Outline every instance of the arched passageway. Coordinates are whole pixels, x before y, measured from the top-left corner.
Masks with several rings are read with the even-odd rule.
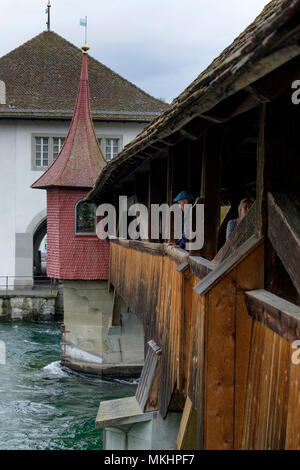
[[[38,226],[35,231],[33,235],[33,272],[35,280],[41,276],[46,276],[46,267],[45,246],[43,251],[41,248],[41,244],[47,233],[47,218],[44,218]]]

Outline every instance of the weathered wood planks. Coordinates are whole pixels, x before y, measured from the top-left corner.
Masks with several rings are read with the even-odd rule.
[[[122,240],[111,240],[111,283],[127,304],[132,312],[140,318],[144,326],[146,341],[153,339],[162,351],[158,367],[153,359],[147,356],[144,369],[139,386],[137,397],[143,409],[149,397],[153,407],[157,406],[162,416],[166,415],[173,392],[177,390],[187,394],[189,381],[190,367],[193,346],[194,332],[201,327],[197,313],[197,294],[193,289],[200,279],[191,272],[189,258],[185,252],[171,247],[155,244],[141,242],[129,243]],[[202,258],[193,258],[191,263],[194,271],[198,268],[197,272],[205,274],[211,270],[211,264]],[[149,371],[151,372],[151,386],[149,380]],[[135,249],[137,243],[140,249]],[[156,391],[152,390],[155,384]]]
[[[270,329],[291,343],[300,338],[300,307],[289,302],[265,290],[253,290],[245,293],[246,297],[246,302],[249,314],[254,318],[258,320]]]
[[[299,448],[300,422],[300,402],[299,398],[300,368],[291,361],[294,350],[287,340],[298,338],[298,331],[293,323],[298,319],[298,307],[289,308],[289,303],[271,294],[263,295],[264,277],[264,242],[253,237],[231,258],[225,260],[199,284],[199,279],[192,271],[189,258],[168,256],[167,251],[156,252],[136,250],[131,247],[116,243],[111,243],[111,282],[130,308],[143,322],[147,339],[153,339],[162,354],[157,356],[153,349],[147,358],[137,395],[141,407],[147,411],[159,410],[161,416],[166,416],[174,392],[185,394],[190,405],[183,415],[178,444],[184,448],[189,428],[190,413],[193,408],[195,448],[200,449],[268,449]],[[269,312],[276,307],[283,314],[289,314],[287,325],[281,337],[275,332]],[[289,326],[296,335],[284,338]],[[202,262],[203,270],[211,267]],[[259,314],[267,311],[269,316]]]
[[[296,288],[300,295],[300,272],[299,268],[300,250],[300,223],[299,219],[300,207],[300,198],[299,194],[290,194],[268,193],[268,234],[271,242]]]
[[[252,319],[248,316],[243,292],[250,286],[254,288],[263,285],[264,277],[263,261],[264,257],[264,244],[256,243],[248,245],[248,251],[243,250],[239,262],[235,259],[231,262],[224,261],[224,266],[216,269],[220,273],[217,277],[209,275],[200,284],[205,284],[205,289],[201,290],[202,308],[202,326],[204,337],[202,341],[202,350],[198,347],[198,357],[202,357],[202,363],[203,377],[194,376],[194,381],[201,380],[198,390],[194,398],[191,389],[191,379],[189,395],[194,402],[198,412],[202,406],[203,417],[202,432],[198,431],[198,448],[211,449],[241,449],[242,443],[247,386],[247,373],[249,360],[252,325]],[[199,285],[194,289],[199,294]],[[210,283],[206,282],[208,277],[212,278]],[[202,392],[202,403],[198,403]]]
[[[150,396],[156,373],[159,356],[161,353],[161,348],[153,341],[148,341],[148,348],[144,365],[140,379],[139,384],[137,388],[135,397],[140,406],[142,411],[145,411],[146,406]],[[151,405],[152,410],[156,407],[152,396]]]
[[[196,411],[193,406],[193,404],[189,397],[187,397],[184,408],[181,421],[177,439],[177,450],[192,450],[196,448],[196,430],[197,416]]]

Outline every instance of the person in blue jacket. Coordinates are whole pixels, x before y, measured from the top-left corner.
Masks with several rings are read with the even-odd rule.
[[[173,200],[173,202],[177,202],[180,206],[182,210],[184,213],[184,226],[181,238],[175,242],[175,245],[179,247],[180,248],[185,249],[186,247],[186,243],[188,242],[188,238],[186,236],[188,232],[189,228],[190,216],[191,210],[186,207],[187,204],[193,204],[193,203],[195,199],[191,192],[186,190],[182,190]]]

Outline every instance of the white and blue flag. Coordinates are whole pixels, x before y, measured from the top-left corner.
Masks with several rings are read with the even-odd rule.
[[[87,19],[85,18],[80,18],[80,24],[81,26],[85,26],[86,28],[87,24]]]

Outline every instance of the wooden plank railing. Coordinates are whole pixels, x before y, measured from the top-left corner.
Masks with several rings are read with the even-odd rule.
[[[160,382],[158,390],[158,407],[162,417],[166,415],[172,394],[176,385],[179,391],[187,393],[192,349],[192,342],[195,329],[193,323],[197,320],[192,318],[192,304],[196,305],[197,295],[193,288],[200,281],[201,277],[209,273],[214,265],[201,258],[189,258],[188,252],[169,246],[146,242],[136,242],[115,239],[111,240],[110,281],[132,311],[140,318],[144,325],[146,341],[154,340],[162,350],[160,369]],[[189,267],[188,272],[176,268],[185,264]]]
[[[249,314],[253,319],[253,328],[249,361],[249,369],[247,389],[247,396],[243,443],[243,449],[271,449],[275,450],[286,449],[300,449],[300,356],[299,352],[300,326],[300,307],[289,302],[263,289],[250,291],[245,293],[246,301]]]
[[[288,315],[287,305],[276,301],[282,310],[274,309],[274,299],[258,294],[264,285],[264,239],[249,238],[234,254],[217,265],[197,257],[190,257],[186,252],[163,245],[139,242],[112,241],[110,281],[132,311],[142,320],[147,341],[154,340],[161,352],[156,368],[156,376],[151,378],[152,389],[148,387],[152,405],[149,410],[157,408],[162,416],[166,416],[173,392],[177,390],[190,399],[190,414],[196,412],[196,448],[201,449],[267,449],[300,448],[300,407],[299,403],[300,381],[300,367],[291,363],[292,347],[288,340],[300,337],[297,308],[292,309],[295,315]],[[184,413],[180,431],[182,436],[190,435],[185,427],[191,422]],[[143,404],[147,400],[143,390]],[[155,367],[149,359],[151,370]]]

